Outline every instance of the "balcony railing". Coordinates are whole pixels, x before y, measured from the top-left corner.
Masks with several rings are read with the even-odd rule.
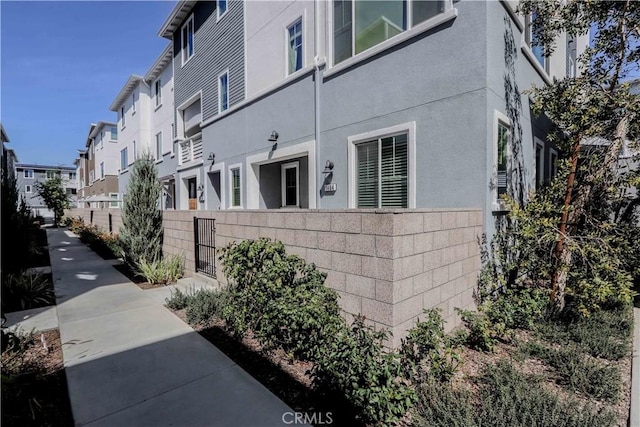
[[[198,137],[182,141],[179,144],[179,164],[181,165],[185,164],[202,159],[203,151],[202,138]]]

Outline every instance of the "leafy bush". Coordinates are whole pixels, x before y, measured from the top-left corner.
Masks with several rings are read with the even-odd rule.
[[[505,334],[506,330],[504,324],[492,322],[485,313],[463,310],[456,308],[469,332],[467,336],[467,344],[473,348],[480,350],[493,352],[498,342]]]
[[[287,255],[281,242],[273,242],[268,239],[260,239],[253,241],[247,240],[237,244],[233,243],[222,249],[223,270],[231,285],[229,289],[229,300],[223,310],[223,317],[227,324],[236,334],[241,335],[250,328],[256,337],[267,349],[280,347],[294,356],[307,360],[312,360],[316,351],[330,338],[334,330],[344,321],[340,318],[336,292],[323,285],[327,274],[317,270],[313,264],[308,265],[299,256]]]
[[[599,399],[616,400],[620,394],[621,386],[620,372],[617,366],[605,365],[593,359],[586,357],[573,346],[559,349],[550,348],[535,342],[529,342],[521,347],[524,352],[543,361],[554,369],[561,377],[560,383],[571,390],[580,391]]]
[[[567,345],[571,343],[575,344],[583,351],[595,357],[600,357],[612,360],[619,360],[631,353],[631,340],[633,328],[633,314],[629,305],[625,308],[617,310],[600,310],[585,318],[581,317],[573,319],[556,319],[539,324],[536,329],[539,336],[556,344]]]
[[[412,422],[413,426],[444,427],[454,426],[465,427],[519,427],[542,426],[567,427],[611,427],[615,425],[615,415],[607,409],[597,410],[572,399],[564,401],[542,386],[539,378],[518,373],[509,362],[502,360],[495,365],[486,365],[482,370],[478,380],[479,391],[475,398],[467,388],[457,388],[450,384],[433,381],[420,384],[417,389],[418,402],[413,413]]]
[[[439,380],[448,380],[455,374],[461,359],[456,341],[444,333],[444,322],[438,309],[423,310],[427,317],[425,321],[418,320],[414,327],[409,330],[406,338],[402,340],[401,353],[403,364],[409,378],[421,378],[424,371],[430,376]]]
[[[550,306],[550,292],[545,289],[524,286],[504,290],[496,295],[491,299],[486,299],[484,304],[480,305],[480,310],[484,312],[493,323],[501,324],[508,329],[531,329],[547,316]]]
[[[50,305],[55,302],[55,296],[53,287],[45,276],[38,274],[8,274],[2,282],[2,301],[3,311],[13,311],[22,310]]]
[[[365,325],[363,317],[357,317],[350,328],[344,327],[337,331],[333,338],[327,341],[318,354],[315,365],[310,372],[315,386],[328,393],[340,393],[356,408],[365,423],[376,425],[386,425],[395,423],[402,417],[415,401],[414,391],[401,379],[402,371],[401,360],[397,353],[384,351],[383,344],[388,335],[386,331],[377,331]]]
[[[170,256],[150,262],[148,262],[143,258],[137,263],[138,269],[137,274],[145,278],[149,283],[166,285],[175,282],[183,276],[184,272],[184,256]]]

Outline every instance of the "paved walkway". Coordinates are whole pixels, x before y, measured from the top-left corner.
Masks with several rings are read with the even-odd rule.
[[[266,426],[283,425],[283,414],[292,410],[220,351],[204,339],[162,305],[162,301],[143,291],[85,246],[69,232],[62,229],[47,229],[53,277],[57,298],[57,311],[71,404],[76,425],[103,426]]]

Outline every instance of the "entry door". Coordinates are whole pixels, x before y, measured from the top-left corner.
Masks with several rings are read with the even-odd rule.
[[[299,207],[299,162],[291,162],[282,165],[281,170],[282,201],[282,207]]]
[[[196,210],[197,208],[197,192],[196,177],[188,179],[187,185],[188,183],[189,203],[189,210]]]

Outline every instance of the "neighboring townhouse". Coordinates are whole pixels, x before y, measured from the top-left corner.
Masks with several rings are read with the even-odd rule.
[[[588,38],[564,37],[551,57],[545,58],[532,33],[531,18],[515,15],[516,2],[432,1],[271,1],[249,2],[219,0],[215,2],[179,1],[158,33],[173,42],[177,154],[176,193],[178,209],[376,208],[452,208],[474,206],[483,208],[485,229],[492,230],[495,216],[504,212],[499,196],[505,192],[525,199],[527,191],[554,175],[558,151],[546,141],[549,121],[531,116],[528,97],[520,92],[535,84],[541,86],[555,78],[576,74],[576,56],[587,46]]]
[[[82,192],[83,196],[80,201],[82,207],[106,207],[119,207],[118,172],[119,163],[118,140],[118,132],[117,123],[105,121],[100,121],[95,124],[91,123],[84,151],[79,149],[79,157],[77,161],[76,170],[82,170],[84,173],[80,180],[86,180]]]
[[[168,45],[144,76],[131,75],[110,106],[111,111],[116,112],[118,116],[119,140],[117,145],[118,149],[119,191],[121,196],[126,193],[132,166],[136,159],[144,152],[149,152],[155,157],[159,176],[163,184],[162,209],[174,209],[174,175],[177,164],[173,139],[174,128],[172,46]]]
[[[15,168],[15,164],[19,161],[13,149],[9,149],[4,145],[10,142],[9,138],[2,124],[0,122],[0,140],[2,143],[2,157],[0,161],[1,163],[2,173],[6,172],[8,174],[14,174]]]
[[[32,215],[36,216],[40,215],[46,218],[53,218],[54,215],[52,211],[48,209],[44,202],[37,192],[37,184],[46,182],[48,180],[56,177],[60,177],[64,188],[71,202],[72,207],[77,207],[77,181],[76,168],[67,166],[51,166],[34,164],[18,163],[15,165],[16,181],[19,193],[19,198],[24,198],[27,205],[31,210]]]

